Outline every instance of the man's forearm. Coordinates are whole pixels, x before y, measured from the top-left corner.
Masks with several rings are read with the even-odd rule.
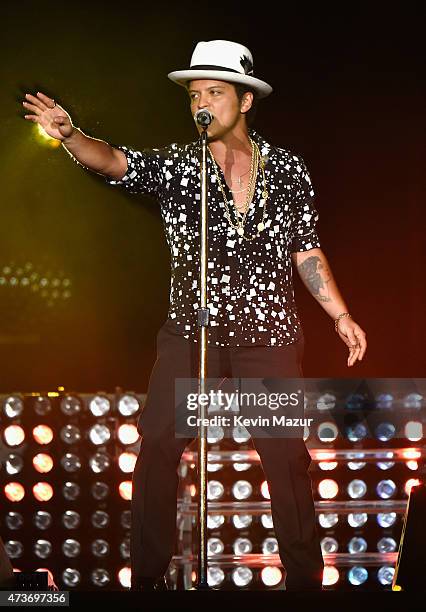
[[[292,256],[293,261],[304,284],[308,290],[330,316],[334,319],[342,312],[348,312],[347,306],[338,288],[325,255],[320,248],[315,248],[308,251],[293,253]]]
[[[71,136],[62,141],[62,145],[75,160],[92,171],[118,179],[122,178],[125,173],[127,168],[127,164],[125,156],[123,152],[116,149],[104,141],[92,138],[86,135],[76,127]]]

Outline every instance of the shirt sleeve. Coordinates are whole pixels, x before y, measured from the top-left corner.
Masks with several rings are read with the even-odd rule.
[[[119,181],[107,176],[104,178],[108,184],[122,187],[133,194],[138,194],[154,196],[158,196],[163,185],[163,179],[164,175],[162,170],[164,161],[164,155],[161,149],[144,149],[140,151],[132,149],[122,145],[112,145],[125,153],[128,167],[126,173]]]
[[[294,216],[291,228],[290,252],[298,252],[320,247],[320,241],[316,230],[316,226],[319,216],[314,204],[314,192],[309,173],[303,159],[299,156],[294,156],[295,168],[294,172],[295,188],[295,196],[293,202],[293,212]]]

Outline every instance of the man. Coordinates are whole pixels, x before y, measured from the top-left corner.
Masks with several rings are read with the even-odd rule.
[[[307,288],[334,321],[336,332],[349,348],[348,367],[364,357],[366,349],[365,333],[351,317],[335,282],[315,230],[318,215],[313,204],[313,191],[307,169],[301,157],[272,145],[248,127],[247,118],[255,101],[272,93],[270,85],[254,77],[251,51],[238,43],[218,40],[197,43],[189,69],[170,73],[168,78],[187,88],[192,114],[207,108],[214,118],[207,131],[209,147],[209,240],[208,269],[209,324],[208,377],[301,377],[304,339],[294,300],[292,277],[292,260]],[[115,147],[87,136],[73,126],[69,115],[50,98],[39,92],[35,96],[27,94],[24,106],[32,112],[24,118],[39,123],[49,135],[60,140],[68,152],[83,166],[107,177],[108,183],[123,186],[131,192],[157,197],[171,254],[171,283],[169,316],[157,335],[157,359],[150,377],[147,400],[138,425],[142,440],[133,480],[131,551],[133,589],[165,589],[164,575],[173,554],[176,526],[177,467],[183,451],[191,439],[175,437],[174,406],[174,379],[196,377],[198,361],[199,255],[200,219],[199,142],[138,151],[123,146]],[[267,479],[271,498],[271,510],[281,558],[286,570],[286,590],[321,589],[323,561],[315,524],[315,513],[308,467],[311,459],[302,438],[253,438]]]

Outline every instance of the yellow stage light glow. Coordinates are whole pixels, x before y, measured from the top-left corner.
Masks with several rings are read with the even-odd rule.
[[[46,145],[52,148],[57,148],[61,146],[61,141],[57,139],[50,137],[38,122],[35,126],[36,136],[37,134],[37,140],[41,143]]]

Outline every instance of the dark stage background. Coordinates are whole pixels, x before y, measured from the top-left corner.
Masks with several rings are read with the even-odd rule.
[[[420,377],[425,375],[425,207],[423,183],[424,101],[424,74],[421,69],[424,32],[419,3],[373,3],[327,6],[257,3],[251,11],[245,3],[200,3],[208,17],[197,14],[197,4],[137,3],[19,3],[2,7],[1,40],[1,115],[0,298],[0,392],[56,389],[58,385],[80,391],[113,391],[116,386],[144,393],[155,357],[155,335],[167,316],[169,289],[169,258],[157,202],[128,195],[75,164],[62,148],[50,149],[37,139],[33,125],[23,119],[22,94],[39,90],[53,96],[70,113],[74,123],[91,136],[134,147],[156,146],[193,140],[196,136],[185,91],[167,79],[167,72],[187,66],[196,41],[223,38],[245,43],[253,52],[255,75],[273,84],[274,93],[260,104],[254,127],[273,143],[303,155],[312,176],[320,218],[318,227],[323,249],[351,313],[367,333],[369,346],[363,362],[347,369],[347,350],[334,331],[333,322],[296,278],[296,292],[306,340],[304,371],[307,377]],[[50,284],[37,290],[9,282],[36,273]],[[61,281],[59,297],[51,297],[53,279]]]

